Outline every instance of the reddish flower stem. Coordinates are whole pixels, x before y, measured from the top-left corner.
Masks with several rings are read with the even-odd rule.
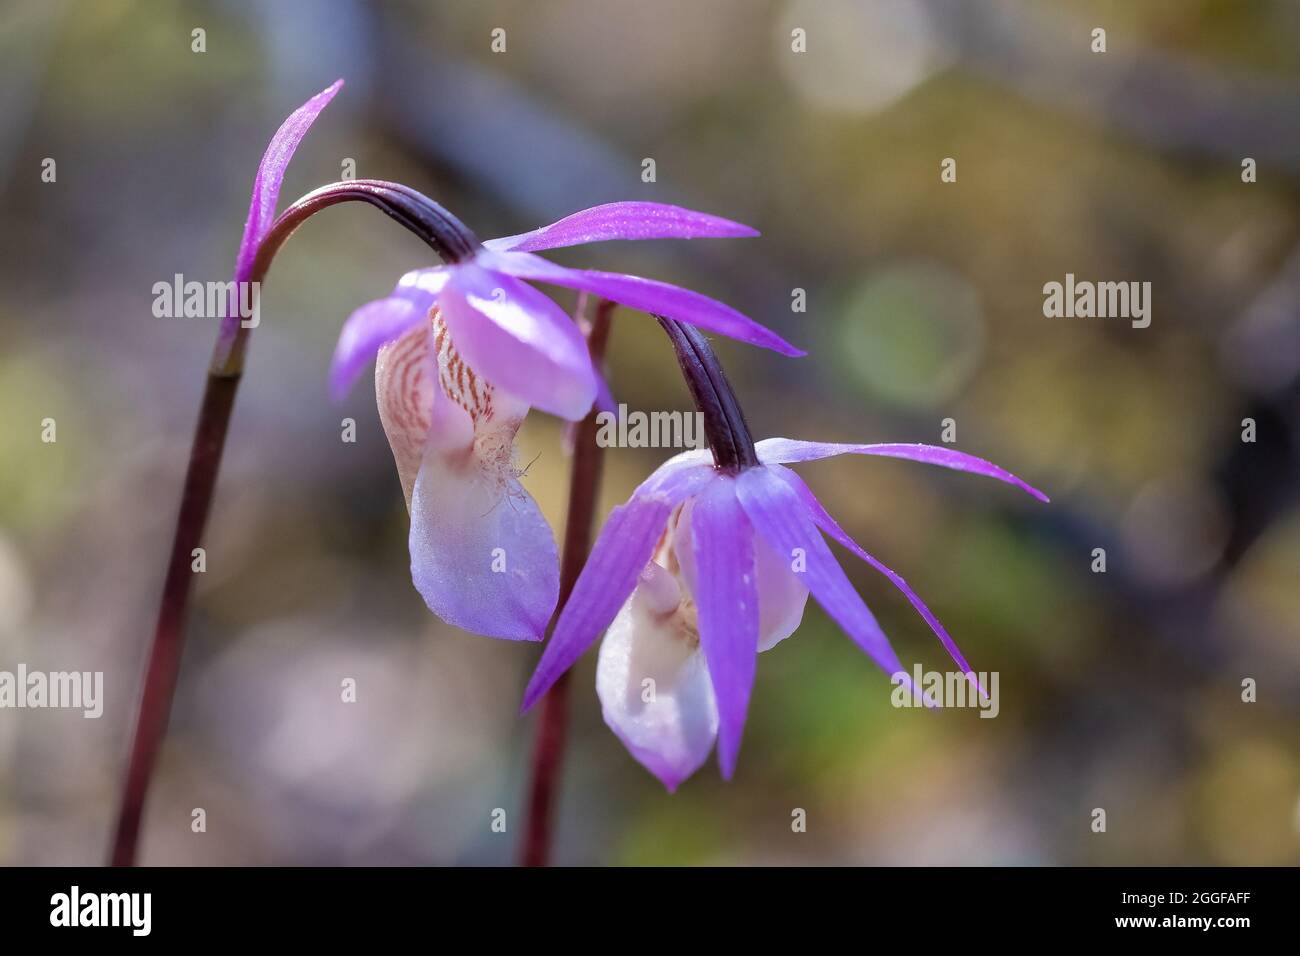
[[[134,866],[147,791],[165,734],[179,674],[187,609],[191,590],[193,551],[200,546],[210,509],[251,329],[227,319],[218,335],[195,431],[152,644],[146,670],[110,855],[110,866]],[[283,211],[259,246],[248,282],[262,282],[278,250],[293,232],[314,213],[341,202],[360,201],[373,205],[419,236],[447,261],[463,258],[473,237],[441,207],[407,187],[375,181],[361,180],[335,183],[312,192]]]
[[[166,728],[179,669],[187,605],[191,587],[193,549],[199,546],[210,508],[240,376],[209,375],[194,437],[142,695],[110,860],[112,866],[130,866],[134,864],[146,792]]]
[[[554,809],[567,733],[569,674],[558,679],[543,698],[532,762],[525,832],[520,861],[523,866],[544,866],[548,864],[552,845]],[[597,409],[593,410],[580,424],[575,437],[568,506],[561,564],[559,601],[551,623],[551,631],[570,595],[589,554],[602,465],[602,450],[597,443]],[[599,369],[603,360],[614,303],[600,302],[587,338],[593,364]]]

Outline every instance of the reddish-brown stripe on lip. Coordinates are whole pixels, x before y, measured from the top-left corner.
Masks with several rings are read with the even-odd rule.
[[[434,345],[439,365],[439,380],[444,394],[470,414],[476,428],[491,421],[493,416],[493,386],[479,378],[475,372],[464,360],[456,349],[440,313],[435,309],[432,316]]]
[[[413,329],[381,350],[376,367],[376,397],[379,416],[393,453],[408,504],[411,498],[415,476],[421,463],[430,428],[434,393],[428,371],[430,356],[430,327],[423,325]]]
[[[495,388],[476,374],[455,348],[452,337],[437,308],[431,309],[427,325],[414,329],[382,350],[376,368],[376,392],[380,418],[393,452],[409,505],[415,480],[428,443],[438,391],[469,415],[477,457],[483,466],[499,470],[502,475],[513,475],[513,439],[527,406],[519,405],[511,417],[496,418],[503,403],[497,402]],[[504,407],[508,416],[513,406],[508,395]],[[429,366],[436,361],[436,372]]]
[[[400,339],[391,346],[385,357],[389,375],[395,386],[385,390],[386,409],[393,424],[404,430],[427,430],[429,421],[428,411],[419,400],[420,387],[424,379],[427,351],[424,341],[423,330],[416,330]]]

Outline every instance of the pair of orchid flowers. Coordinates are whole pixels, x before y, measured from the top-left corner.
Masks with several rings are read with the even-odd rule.
[[[698,401],[708,391],[714,420],[709,449],[684,452],[664,463],[608,518],[554,628],[522,701],[527,711],[603,633],[595,681],[605,720],[636,758],[672,790],[702,765],[717,742],[722,776],[734,773],[759,653],[796,631],[810,592],[853,641],[889,675],[906,673],[885,634],[831,553],[824,532],[891,580],[923,617],[966,675],[972,670],[947,632],[902,578],[852,541],[788,464],[850,453],[906,458],[997,478],[1046,501],[1045,495],[988,461],[942,447],[908,444],[846,445],[771,439],[755,443],[700,329],[794,356],[805,354],[772,332],[723,303],[679,287],[636,276],[560,267],[535,252],[608,240],[754,236],[756,230],[716,216],[653,202],[621,202],[590,208],[531,232],[480,243],[462,226],[449,262],[403,275],[391,295],[359,307],[343,325],[330,373],[331,392],[338,399],[374,360],[378,409],[409,507],[412,581],[434,614],[450,624],[490,637],[541,642],[556,608],[559,588],[558,557],[553,532],[519,479],[513,439],[530,407],[576,422],[610,399],[578,325],[531,282],[580,290],[661,318]],[[314,97],[287,120],[270,144],[258,173],[235,278],[270,230],[284,169],[311,124],[341,86],[341,81]]]

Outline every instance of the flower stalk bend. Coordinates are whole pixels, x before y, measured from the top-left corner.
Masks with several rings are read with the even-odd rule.
[[[420,238],[447,264],[469,259],[479,243],[473,233],[458,219],[435,201],[404,185],[378,180],[346,180],[323,186],[301,197],[279,216],[257,248],[248,282],[263,281],[280,246],[309,218],[324,209],[345,202],[361,202],[371,205]],[[221,326],[210,369],[214,375],[225,376],[238,375],[242,369],[249,329],[243,326],[233,308]]]
[[[145,799],[167,725],[179,673],[186,614],[191,590],[193,553],[201,544],[210,509],[251,329],[242,326],[233,308],[223,321],[214,350],[189,457],[176,526],[132,740],[131,753],[123,784],[110,858],[111,866],[134,866]],[[342,202],[361,201],[374,206],[418,236],[441,256],[451,260],[467,255],[476,241],[468,230],[438,204],[407,187],[378,181],[359,180],[336,183],[311,192],[283,211],[257,246],[245,281],[260,282],[266,276],[276,253],[292,233],[315,213]]]

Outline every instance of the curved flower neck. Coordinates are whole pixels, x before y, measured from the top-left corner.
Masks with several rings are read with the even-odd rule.
[[[237,274],[236,281],[257,283],[264,279],[274,258],[287,239],[313,215],[336,204],[358,201],[372,205],[424,241],[447,264],[466,262],[474,257],[482,247],[474,233],[441,205],[413,189],[397,183],[362,179],[336,182],[309,192],[284,210],[276,219],[260,242],[247,274]],[[217,377],[234,377],[241,373],[248,332],[234,313],[228,313],[219,333],[210,370]]]
[[[474,256],[482,245],[468,227],[440,204],[414,189],[401,184],[379,180],[358,179],[340,181],[323,186],[306,194],[286,209],[278,219],[276,225],[298,223],[317,211],[340,202],[359,201],[371,204],[419,237],[434,249],[442,260],[449,264],[466,261]]]
[[[656,314],[656,319],[669,336],[693,399],[704,420],[704,427],[716,467],[725,472],[735,473],[760,464],[749,428],[734,393],[714,352],[703,335],[693,327]]]

